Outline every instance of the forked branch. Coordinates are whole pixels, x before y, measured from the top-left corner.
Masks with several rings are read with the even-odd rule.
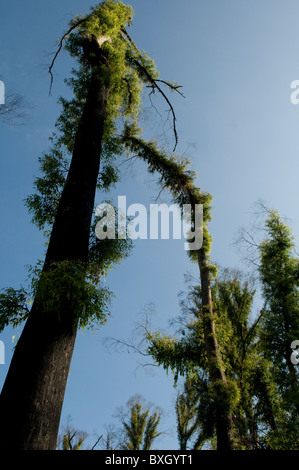
[[[51,77],[50,87],[49,94],[51,94],[52,87],[53,83],[53,75],[52,70],[56,60],[63,46],[63,43],[68,36],[69,36],[71,32],[84,22],[91,16],[89,15],[84,18],[83,18],[70,27],[68,31],[63,35],[59,42],[59,45],[57,50],[55,54],[51,64],[49,68],[49,72]]]
[[[178,90],[182,87],[178,85],[174,85],[167,81],[158,79],[154,79],[148,71],[146,67],[139,61],[135,58],[134,63],[144,75],[147,79],[153,91],[157,90],[165,100],[169,107],[171,114],[172,114],[173,128],[175,139],[175,145],[173,151],[175,151],[178,143],[178,135],[176,125],[176,115],[173,106],[168,98],[157,82],[165,84],[168,87],[173,91],[177,92],[183,97],[184,97],[183,93]],[[128,33],[125,28],[122,28],[122,32],[140,58],[142,59],[142,56],[131,37]]]

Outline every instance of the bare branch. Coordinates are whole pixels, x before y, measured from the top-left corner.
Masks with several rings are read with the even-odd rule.
[[[80,25],[88,19],[89,19],[90,15],[88,15],[70,27],[69,29],[62,37],[59,41],[59,44],[58,49],[55,54],[51,64],[48,71],[49,71],[51,78],[50,86],[49,95],[51,95],[51,93],[53,82],[54,77],[53,76],[52,70],[56,60],[63,46],[63,43],[70,33]]]
[[[30,105],[26,104],[22,97],[19,94],[11,93],[5,96],[5,104],[0,105],[0,122],[12,125],[23,125],[29,117],[29,113]]]
[[[173,130],[175,138],[175,145],[173,150],[174,152],[176,148],[178,143],[178,136],[176,126],[176,115],[173,106],[170,101],[166,95],[157,83],[157,81],[151,77],[147,70],[141,63],[136,60],[134,62],[146,76],[151,84],[153,89],[157,89],[159,93],[160,93],[167,103],[170,109],[170,111],[172,115],[173,125]]]
[[[128,352],[129,351],[132,350],[137,353],[144,356],[150,356],[150,354],[148,353],[146,353],[133,344],[120,339],[115,339],[117,338],[109,337],[111,338],[107,338],[105,342],[107,343],[109,342],[115,346],[116,347],[120,345],[122,347],[126,348]]]
[[[139,68],[146,77],[151,85],[153,92],[154,92],[155,88],[161,95],[169,106],[172,115],[173,125],[173,130],[175,138],[175,145],[173,150],[174,152],[176,148],[178,143],[178,136],[176,126],[176,115],[173,106],[168,98],[157,82],[165,84],[168,87],[173,91],[175,91],[184,97],[184,96],[179,90],[180,86],[176,85],[172,85],[171,83],[164,80],[156,79],[153,78],[148,71],[145,66],[136,59],[134,61],[135,65]],[[142,60],[142,56],[131,37],[130,36],[127,31],[123,27],[122,31],[125,36],[140,58]]]
[[[99,442],[103,437],[103,435],[99,436],[95,443],[92,447],[91,450],[95,450],[94,449]]]
[[[167,81],[159,79],[155,79],[156,82],[160,82],[164,84],[169,87],[172,91],[174,91],[178,93],[184,98],[185,98],[185,95],[181,92],[178,90],[183,87],[180,85],[174,85]]]

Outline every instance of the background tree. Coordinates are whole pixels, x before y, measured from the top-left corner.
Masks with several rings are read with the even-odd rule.
[[[157,150],[157,145],[153,142],[148,143],[139,137],[140,131],[136,126],[126,126],[123,139],[129,150],[147,163],[150,173],[158,172],[160,185],[170,191],[174,200],[183,209],[184,205],[189,205],[193,234],[201,230],[203,234],[203,243],[198,247],[189,251],[190,258],[198,264],[201,284],[202,296],[201,313],[204,324],[204,338],[208,361],[211,380],[220,394],[226,397],[225,403],[218,403],[217,408],[217,418],[216,422],[218,447],[219,450],[228,450],[233,448],[232,435],[232,420],[230,406],[227,406],[231,390],[227,380],[220,352],[215,325],[215,318],[211,290],[211,282],[217,270],[210,260],[211,237],[207,227],[211,217],[210,210],[212,196],[200,190],[194,183],[196,175],[188,167],[189,161],[173,154],[169,156],[168,152]],[[203,226],[198,228],[196,218],[196,209],[200,204],[203,208]]]
[[[273,365],[273,374],[281,401],[281,407],[277,419],[278,427],[273,431],[271,445],[277,448],[299,448],[298,432],[299,422],[299,373],[298,366],[291,361],[291,342],[299,338],[299,261],[296,255],[294,239],[291,231],[277,211],[268,210],[265,223],[266,237],[259,245],[258,249],[260,260],[259,270],[264,300],[263,319],[261,331],[261,342],[264,355]]]
[[[262,315],[252,319],[252,308],[255,290],[237,273],[226,272],[225,275],[219,277],[213,284],[212,292],[215,316],[215,324],[219,347],[228,382],[231,388],[229,400],[216,388],[209,375],[208,360],[205,345],[203,320],[201,314],[201,287],[194,285],[182,301],[183,316],[179,320],[180,328],[175,336],[164,336],[159,331],[153,332],[147,331],[147,337],[150,343],[149,351],[160,365],[173,372],[175,384],[181,376],[186,380],[184,393],[179,395],[176,406],[180,447],[190,446],[198,449],[209,446],[215,449],[215,435],[218,405],[230,407],[232,413],[234,449],[261,449],[267,447],[265,436],[276,429],[276,413],[279,402],[273,377],[271,362],[265,358],[259,340],[260,326]]]
[[[0,123],[3,123],[11,125],[19,125],[23,124],[28,120],[30,107],[25,101],[23,97],[17,93],[9,92],[4,92],[4,99],[5,97],[4,104],[0,103]]]
[[[122,424],[124,429],[124,433],[122,449],[127,450],[151,450],[154,440],[158,438],[162,433],[157,431],[161,417],[161,411],[156,411],[150,414],[150,407],[144,404],[142,397],[137,395],[131,398],[127,403],[128,411],[126,415],[121,416]]]
[[[178,394],[175,405],[176,416],[177,422],[177,431],[179,447],[180,450],[187,450],[188,448],[189,442],[193,437],[199,427],[197,412],[197,407],[198,397],[196,393],[196,388],[191,380],[186,380],[184,384],[184,388],[183,392]],[[194,446],[199,448],[199,444]]]
[[[69,425],[68,424],[64,430],[63,429],[63,434],[58,445],[58,449],[65,451],[71,450],[75,451],[76,450],[82,450],[82,447],[87,437],[87,433],[74,428],[73,426]]]
[[[145,401],[142,396],[137,394],[129,399],[124,409],[123,407],[115,414],[116,418],[120,421],[121,427],[115,426],[106,426],[106,433],[101,443],[102,449],[109,450],[148,450],[152,449],[154,441],[164,433],[158,430],[161,421],[162,411],[158,408],[152,410],[153,406]]]
[[[260,260],[260,265],[259,269],[265,303],[263,319],[263,327],[261,332],[265,354],[270,358],[275,366],[275,373],[282,392],[287,397],[288,393],[294,394],[295,401],[290,400],[299,412],[298,391],[298,370],[291,360],[290,347],[292,341],[299,337],[299,261],[294,252],[295,245],[293,237],[289,228],[283,221],[280,215],[274,211],[270,211],[266,224],[267,237],[259,246]]]

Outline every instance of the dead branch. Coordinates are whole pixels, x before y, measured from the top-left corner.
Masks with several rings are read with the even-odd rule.
[[[100,436],[99,436],[95,443],[92,447],[91,450],[94,450],[96,446],[103,437],[103,435],[102,435]]]
[[[144,65],[139,61],[135,58],[134,63],[141,71],[145,75],[149,82],[152,89],[152,94],[156,89],[160,93],[168,105],[172,115],[173,125],[173,130],[175,138],[175,145],[173,150],[174,152],[176,148],[178,143],[178,136],[176,126],[176,115],[173,106],[168,98],[157,82],[165,84],[168,87],[173,91],[175,91],[183,97],[185,96],[178,90],[182,86],[174,85],[164,80],[156,79],[152,77]],[[142,59],[142,56],[131,37],[130,36],[127,31],[123,27],[122,31],[125,36],[140,58]]]
[[[29,117],[28,111],[32,108],[27,104],[26,104],[22,97],[15,93],[9,93],[5,98],[5,104],[0,105],[0,122],[13,125],[20,125],[24,124]]]
[[[90,15],[89,15],[84,18],[80,20],[72,26],[69,29],[62,37],[59,42],[58,50],[56,52],[49,68],[49,71],[51,79],[50,86],[49,95],[51,95],[51,92],[54,78],[53,75],[52,70],[56,60],[63,46],[63,43],[65,40],[73,30],[77,28],[77,27],[88,19],[89,19]]]

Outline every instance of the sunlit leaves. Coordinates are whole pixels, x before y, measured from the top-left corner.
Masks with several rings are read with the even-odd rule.
[[[203,249],[208,255],[211,247],[211,237],[206,226],[211,219],[211,206],[212,196],[208,193],[202,191],[195,185],[196,173],[188,167],[190,163],[188,159],[183,158],[174,154],[170,154],[166,151],[158,148],[157,144],[153,141],[147,142],[140,137],[140,130],[134,125],[126,124],[123,134],[123,141],[128,151],[142,159],[147,163],[149,173],[159,173],[159,182],[163,188],[168,188],[173,197],[174,202],[178,203],[182,209],[184,204],[191,204],[192,208],[196,204],[202,204],[203,208]],[[189,252],[191,258],[197,260],[197,252],[195,249],[193,253]],[[192,228],[194,231],[194,213],[192,219]]]
[[[0,295],[0,333],[8,325],[15,327],[19,326],[27,317],[29,313],[30,300],[28,299],[28,295],[24,288],[16,289],[10,288],[6,288],[8,289],[3,289]]]

